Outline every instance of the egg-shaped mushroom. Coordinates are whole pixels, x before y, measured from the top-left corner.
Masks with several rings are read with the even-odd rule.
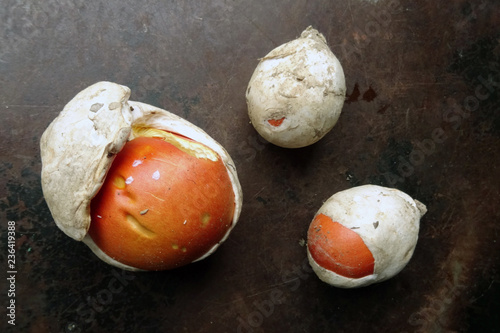
[[[411,258],[417,243],[420,222],[420,218],[426,213],[426,206],[399,190],[375,185],[364,185],[338,192],[329,198],[321,207],[316,214],[308,229],[307,254],[311,266],[318,277],[323,281],[334,286],[344,288],[362,287],[389,279],[399,273],[407,264]]]
[[[315,29],[308,27],[299,38],[279,46],[262,58],[256,68],[249,82],[246,92],[246,97],[249,117],[253,126],[262,137],[273,144],[286,148],[299,148],[313,144],[325,136],[336,124],[341,113],[345,98],[346,88],[344,72],[339,61],[327,45],[325,37]]]

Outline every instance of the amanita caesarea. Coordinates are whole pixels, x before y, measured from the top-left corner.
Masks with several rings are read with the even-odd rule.
[[[128,270],[159,270],[175,268],[208,257],[226,239],[238,220],[241,211],[242,193],[234,162],[223,147],[197,126],[167,111],[144,103],[129,101],[130,88],[110,82],[99,82],[83,90],[74,97],[43,133],[40,144],[42,161],[42,186],[45,199],[57,226],[69,236],[88,245],[97,256],[109,264]]]
[[[307,146],[316,142],[326,135],[338,121],[344,102],[346,91],[345,77],[341,64],[328,46],[325,37],[312,27],[308,27],[298,38],[275,48],[260,60],[249,82],[246,92],[246,97],[249,117],[253,126],[263,138],[276,145],[287,148],[298,148]]]
[[[310,264],[317,275],[321,280],[336,287],[347,288],[366,286],[376,282],[384,281],[396,275],[406,266],[413,254],[418,238],[420,219],[426,212],[426,206],[399,190],[373,185],[364,185],[338,192],[329,198],[318,211],[308,229],[307,252]]]

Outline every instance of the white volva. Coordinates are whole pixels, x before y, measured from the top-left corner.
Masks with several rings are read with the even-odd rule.
[[[344,73],[341,64],[329,48],[323,35],[309,26],[299,38],[277,47],[261,59],[253,74],[247,87],[246,96],[249,117],[253,126],[263,138],[276,145],[287,148],[298,148],[310,145],[318,141],[332,129],[339,117],[345,100],[346,88]]]
[[[65,233],[76,240],[85,242],[99,258],[110,264],[123,269],[134,270],[138,269],[117,262],[101,251],[87,234],[91,223],[90,206],[91,201],[103,184],[114,157],[123,147],[127,141],[134,138],[134,128],[154,128],[180,134],[208,147],[220,156],[231,180],[235,197],[235,209],[232,224],[223,239],[198,260],[208,257],[226,239],[238,220],[241,211],[242,199],[242,192],[234,163],[225,149],[205,132],[191,123],[169,112],[147,104],[129,101],[130,88],[109,82],[98,82],[77,94],[65,107],[43,133],[40,144],[42,163],[42,171],[41,175],[43,194],[57,226]]]
[[[372,254],[375,260],[373,274],[358,279],[345,277],[337,274],[320,266],[313,258],[308,248],[307,252],[310,264],[317,275],[322,281],[337,287],[346,288],[359,287],[386,280],[398,274],[406,265],[412,257],[418,238],[420,219],[426,212],[426,206],[400,190],[373,185],[364,185],[341,191],[333,195],[322,205],[317,214],[323,214],[357,233],[362,239]]]

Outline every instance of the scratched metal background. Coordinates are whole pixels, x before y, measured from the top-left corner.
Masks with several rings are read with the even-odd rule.
[[[1,332],[471,332],[500,332],[500,294],[499,153],[500,135],[500,5],[498,1],[446,1],[372,0],[264,1],[260,0],[166,1],[2,0],[0,11],[0,163],[1,272],[6,274],[6,222],[13,219],[17,224],[16,327],[8,327],[5,312],[7,301],[5,278],[1,283]],[[168,109],[201,127],[227,148],[236,163],[244,193],[242,217],[227,242],[209,259],[175,271],[140,274],[124,273],[99,261],[83,244],[71,240],[55,227],[41,192],[39,140],[43,130],[78,91],[102,79],[130,86],[133,99]],[[420,238],[412,261],[396,278],[362,289],[342,290],[326,286],[310,272],[303,243],[309,222],[324,200],[339,190],[368,183],[397,187],[426,204],[429,210],[421,222]],[[348,97],[338,124],[324,139],[311,147],[290,151],[268,144],[255,133],[246,115],[245,90],[258,59],[275,47],[298,36],[310,24],[321,31],[340,60],[346,74]]]

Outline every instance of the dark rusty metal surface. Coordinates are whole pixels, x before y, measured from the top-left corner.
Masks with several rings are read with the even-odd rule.
[[[1,332],[500,332],[500,227],[499,222],[500,102],[500,4],[496,1],[336,1],[162,1],[4,0],[0,9],[0,146],[1,272],[7,275],[7,221],[16,221],[16,327],[7,324],[8,286],[2,277]],[[44,129],[72,97],[84,87],[103,79],[131,87],[132,99],[162,107],[200,126],[227,148],[236,163],[245,196],[240,222],[224,245],[210,258],[174,271],[136,274],[121,271],[99,261],[84,244],[73,241],[56,228],[41,193],[39,139]],[[410,263],[395,279],[357,290],[341,290],[325,285],[310,272],[303,243],[310,220],[325,199],[339,190],[366,183],[396,187],[425,203],[429,210],[421,222],[419,243]],[[309,24],[321,31],[340,60],[346,75],[348,97],[338,124],[323,140],[308,148],[288,150],[269,145],[255,133],[246,114],[245,89],[258,59],[280,44],[297,37]]]

